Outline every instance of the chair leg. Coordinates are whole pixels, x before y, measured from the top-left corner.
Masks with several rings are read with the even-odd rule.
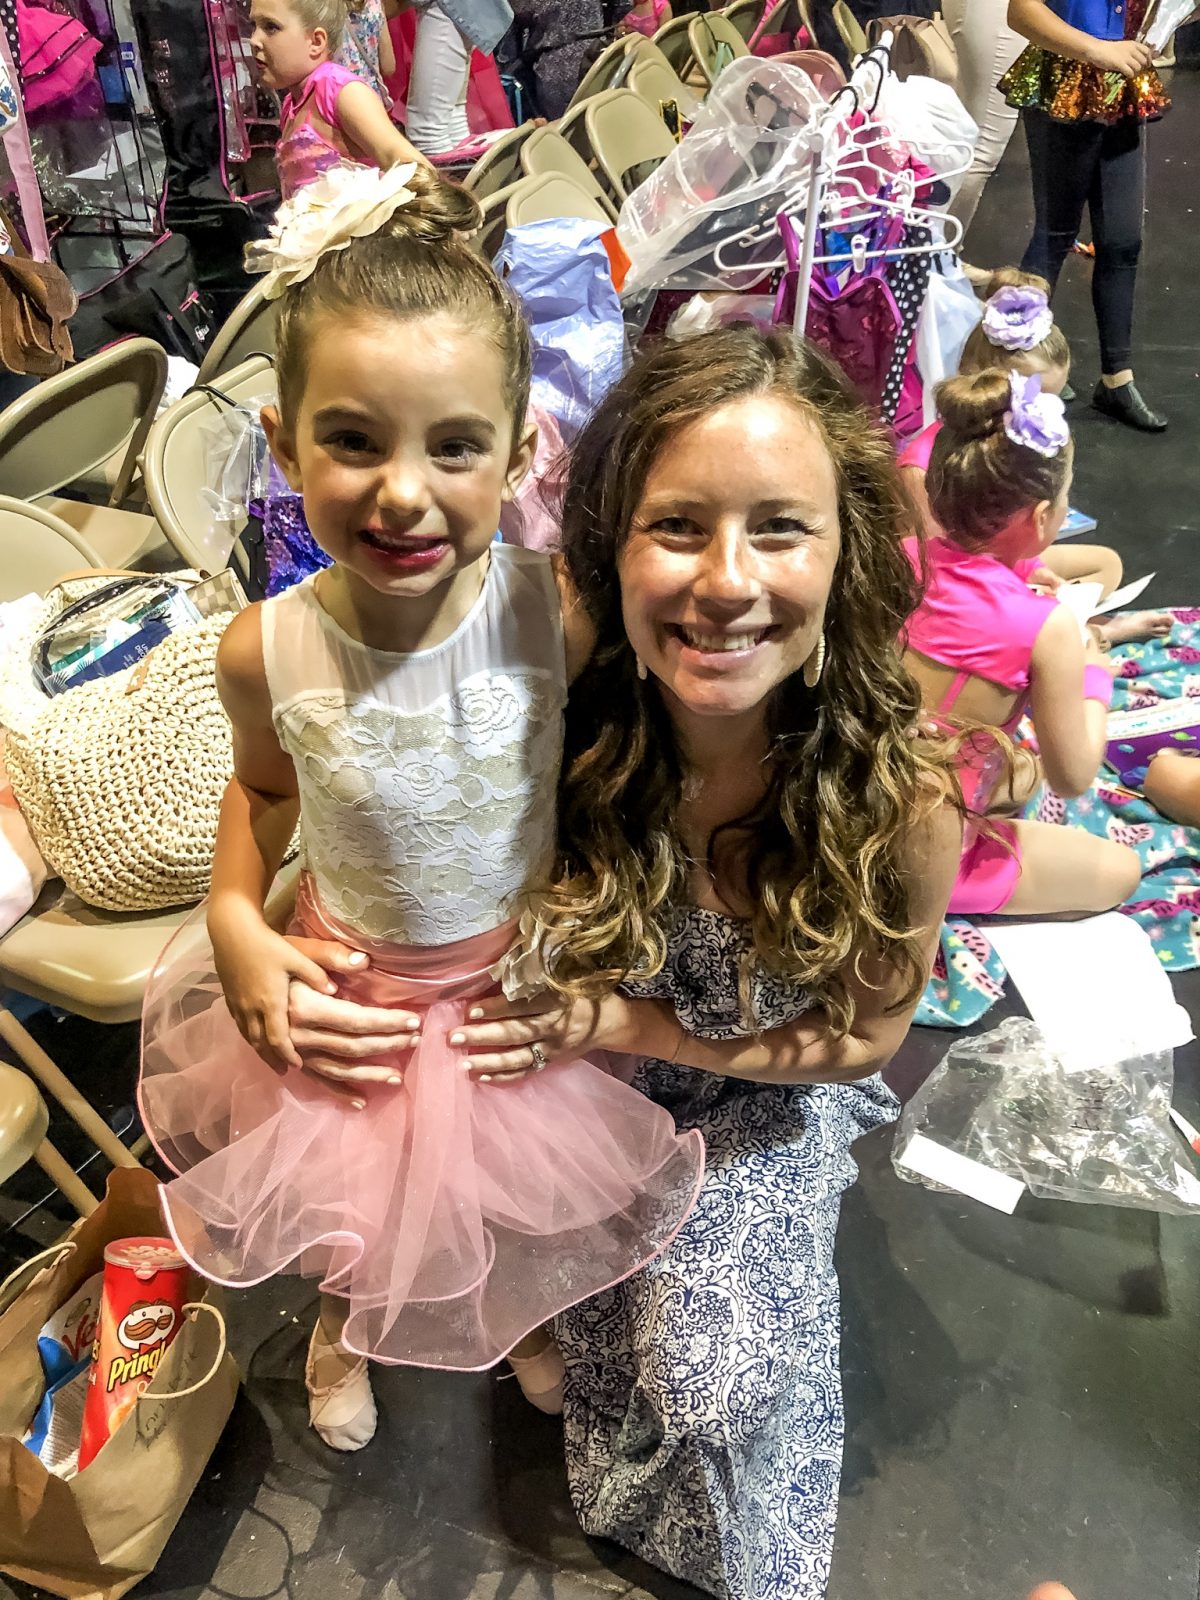
[[[96,1211],[99,1202],[60,1153],[48,1140],[44,1140],[34,1152],[34,1159],[43,1171],[84,1218]]]
[[[138,1168],[142,1165],[103,1120],[96,1111],[14,1016],[0,1007],[0,1036],[17,1054],[30,1073],[76,1122],[83,1131],[114,1166]]]

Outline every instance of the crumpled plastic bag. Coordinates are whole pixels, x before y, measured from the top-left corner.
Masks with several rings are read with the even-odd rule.
[[[225,565],[246,521],[250,504],[266,492],[272,462],[260,416],[263,405],[275,403],[274,391],[239,401],[236,405],[216,407],[199,429],[206,487],[199,491],[211,514],[210,524],[202,533],[206,569],[216,571]]]
[[[569,442],[624,369],[626,358],[626,332],[609,256],[602,241],[608,225],[583,219],[563,218],[521,224],[507,231],[495,261],[496,269],[521,299],[532,334],[534,349],[531,404],[556,418],[564,439]]]
[[[956,193],[972,161],[979,136],[979,127],[952,88],[930,77],[916,74],[904,81],[889,73],[882,83],[877,108],[877,117],[928,166],[945,180],[952,194]]]
[[[1144,1056],[1067,1066],[1054,1054],[1034,1022],[1011,1017],[990,1033],[958,1041],[904,1109],[893,1145],[893,1166],[901,1179],[940,1188],[904,1165],[903,1156],[913,1136],[919,1133],[946,1149],[1021,1181],[1037,1197],[1147,1209],[1178,1215],[1200,1214],[1200,1187],[1185,1147],[1168,1122],[1173,1086],[1173,1053],[1168,1050]]]
[[[925,427],[931,425],[937,418],[935,391],[941,381],[957,374],[963,349],[968,338],[980,321],[983,308],[964,272],[956,263],[949,271],[935,270],[931,272],[916,331],[916,358],[924,389],[923,414]]]
[[[631,262],[622,293],[626,295],[669,283],[670,287],[752,292],[781,254],[774,218],[781,207],[804,189],[810,153],[803,134],[825,102],[806,72],[775,60],[746,56],[726,66],[678,147],[631,193],[621,209],[617,235]],[[755,229],[750,238],[736,238],[745,229]]]

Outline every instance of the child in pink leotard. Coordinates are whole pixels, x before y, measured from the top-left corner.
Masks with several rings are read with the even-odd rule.
[[[992,274],[982,319],[967,340],[959,364],[960,376],[996,369],[1040,377],[1042,393],[1060,396],[1068,382],[1071,361],[1068,341],[1050,311],[1048,287],[1044,279],[1007,267]],[[1017,565],[1016,571],[1027,581],[1052,592],[1063,582],[1100,582],[1104,598],[1121,584],[1124,565],[1115,549],[1071,542]],[[943,423],[938,419],[909,441],[899,457],[903,475],[931,534],[937,531],[924,485],[934,443]],[[1097,626],[1109,645],[1140,638],[1163,636],[1171,629],[1170,615],[1159,612],[1143,612],[1106,619]]]
[[[617,30],[618,34],[637,32],[648,38],[652,38],[659,29],[673,19],[672,7],[668,0],[636,0],[636,2],[619,22]]]
[[[264,84],[283,95],[280,120],[281,134],[276,153],[282,198],[287,199],[334,166],[349,162],[386,169],[394,164],[425,161],[391,122],[382,101],[373,89],[332,58],[348,25],[344,0],[253,0],[251,47]]]
[[[1108,659],[1090,632],[1085,642],[1074,615],[1051,595],[1031,590],[1020,570],[1031,561],[1042,560],[1063,522],[1071,479],[1072,447],[1060,398],[1041,392],[1039,379],[991,371],[947,381],[937,392],[943,426],[932,446],[927,483],[937,530],[923,541],[909,539],[905,546],[926,588],[906,629],[907,662],[934,717],[960,717],[1011,736],[1024,714],[1032,717],[1045,779],[1060,796],[1080,795],[1092,783],[1103,755],[1113,679]],[[951,912],[1029,914],[1110,909],[1132,893],[1141,876],[1133,850],[1089,833],[1026,821],[968,826]],[[960,776],[967,805],[981,814],[994,802],[1001,769],[999,740],[978,732],[963,743]]]

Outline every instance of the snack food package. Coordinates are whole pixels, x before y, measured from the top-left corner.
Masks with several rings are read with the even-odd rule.
[[[102,1301],[84,1412],[77,1469],[85,1469],[118,1427],[149,1384],[165,1351],[181,1328],[190,1270],[170,1238],[141,1237],[118,1240],[106,1246]]]

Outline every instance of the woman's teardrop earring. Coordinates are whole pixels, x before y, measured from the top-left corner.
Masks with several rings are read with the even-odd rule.
[[[804,683],[810,689],[815,689],[820,679],[826,659],[826,642],[823,632],[819,637],[816,647],[804,665],[802,673]]]
[[[640,681],[646,681],[648,674],[648,670],[643,660],[635,652],[636,672],[637,676]]]

